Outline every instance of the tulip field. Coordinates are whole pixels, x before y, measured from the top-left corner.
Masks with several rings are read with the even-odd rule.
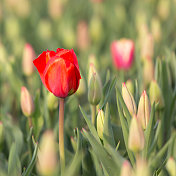
[[[176,176],[176,9],[176,0],[77,0],[0,0],[0,7],[0,176]]]

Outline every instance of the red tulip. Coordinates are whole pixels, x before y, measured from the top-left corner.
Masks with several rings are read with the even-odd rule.
[[[43,51],[43,53],[39,55],[39,57],[33,61],[33,62],[37,69],[40,75],[42,81],[46,88],[56,96],[62,98],[64,98],[74,93],[75,93],[79,86],[79,81],[81,78],[77,59],[76,55],[73,50],[63,49],[58,48],[56,51]]]
[[[119,69],[125,69],[125,70],[130,68],[132,64],[134,57],[134,42],[132,40],[124,39],[120,39],[122,40],[114,41],[112,42],[111,46],[111,50],[112,56],[114,63],[118,70]]]

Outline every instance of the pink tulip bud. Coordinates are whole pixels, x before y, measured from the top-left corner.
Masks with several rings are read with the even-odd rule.
[[[147,162],[143,158],[137,157],[136,163],[136,167],[134,173],[135,176],[151,176],[150,170]]]
[[[35,53],[31,45],[27,43],[24,48],[23,55],[22,65],[23,73],[27,76],[29,76],[33,73],[34,69],[33,61],[35,58]]]
[[[122,96],[125,103],[131,115],[136,114],[136,104],[134,100],[133,96],[129,90],[128,89],[125,83],[122,83]]]
[[[135,114],[132,118],[129,131],[128,145],[129,149],[133,151],[133,152],[137,152],[141,151],[144,147],[144,133],[140,124]]]
[[[151,105],[149,99],[145,90],[144,90],[140,98],[139,104],[138,106],[138,110],[137,117],[142,126],[143,129],[146,129],[149,121],[151,109]]]
[[[40,174],[41,175],[46,176],[50,176],[55,174],[57,166],[57,160],[56,143],[54,137],[54,135],[52,131],[47,131],[43,134],[40,145],[40,149],[38,153],[38,158],[37,169]]]
[[[132,63],[134,59],[134,49],[135,51],[134,42],[132,40],[126,39],[120,39],[122,40],[114,41],[112,42],[111,47],[111,52],[114,63],[117,69],[122,69],[126,70],[130,68],[131,68]]]
[[[170,176],[175,176],[176,172],[176,162],[173,157],[170,157],[167,162],[166,165],[167,171],[169,172]]]
[[[86,22],[85,21],[81,21],[78,23],[77,32],[77,42],[78,48],[80,48],[82,50],[88,49],[87,48],[89,44],[89,39],[88,30],[88,26]]]
[[[26,87],[22,87],[21,90],[21,107],[23,114],[27,117],[31,116],[34,111],[34,104],[31,96],[29,92]]]
[[[152,59],[148,57],[144,58],[143,59],[143,64],[144,62],[143,69],[143,79],[144,87],[146,88],[150,82],[154,79],[154,65]]]
[[[132,176],[132,168],[129,162],[127,161],[129,160],[125,160],[123,163],[121,170],[121,172],[120,176]]]

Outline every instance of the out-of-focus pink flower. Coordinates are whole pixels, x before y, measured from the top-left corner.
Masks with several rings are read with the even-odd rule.
[[[111,47],[111,52],[114,63],[117,69],[122,69],[126,70],[130,68],[131,68],[132,63],[134,59],[134,52],[135,48],[134,43],[132,40],[126,39],[120,39],[122,40],[114,41],[112,42]]]
[[[23,73],[27,76],[29,76],[33,73],[34,69],[33,60],[34,60],[36,56],[35,57],[35,53],[32,47],[29,43],[26,43],[23,51],[22,65]]]

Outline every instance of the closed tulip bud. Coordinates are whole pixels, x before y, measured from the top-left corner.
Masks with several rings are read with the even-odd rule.
[[[132,118],[129,131],[128,146],[130,150],[134,152],[138,152],[142,150],[144,147],[144,133],[140,124],[135,114]]]
[[[95,72],[93,73],[88,86],[88,100],[90,103],[90,104],[94,105],[98,105],[99,101],[100,102],[102,95],[102,87],[99,75],[98,76],[97,72]]]
[[[121,170],[121,172],[120,176],[132,176],[132,168],[128,160],[125,160],[123,163]]]
[[[30,117],[32,115],[34,111],[34,105],[33,100],[29,92],[26,87],[22,87],[21,90],[21,108],[23,113],[26,117]]]
[[[103,141],[103,136],[104,122],[104,114],[103,110],[99,110],[97,117],[97,131],[99,136]]]
[[[3,139],[3,124],[1,120],[0,122],[0,145],[2,143]]]
[[[151,80],[149,91],[149,95],[151,103],[152,105],[155,101],[155,104],[158,104],[158,108],[160,109],[164,107],[164,101],[161,90],[158,84],[154,79],[152,82]]]
[[[145,90],[144,90],[140,98],[138,108],[137,117],[139,121],[140,122],[143,129],[146,129],[149,122],[150,115],[151,109],[151,105],[149,99]]]
[[[43,176],[50,176],[55,174],[57,166],[57,158],[56,145],[53,132],[51,131],[47,131],[43,134],[40,145],[40,150],[38,152],[38,156],[37,169],[39,174]]]
[[[62,1],[58,0],[52,0],[48,1],[48,12],[51,18],[56,19],[60,18],[60,15],[61,17],[63,6],[62,8],[63,4],[62,6]]]
[[[90,54],[88,58],[88,68],[90,71],[90,68],[92,65],[96,68],[98,69],[99,68],[99,64],[98,64],[96,56],[94,54]]]
[[[158,4],[157,10],[158,14],[162,19],[162,20],[166,20],[168,18],[170,10],[170,1],[162,0],[160,0]]]
[[[104,35],[102,21],[99,17],[95,16],[91,19],[91,21],[89,27],[90,25],[89,33],[90,31],[91,40],[96,43],[100,43],[102,40]]]
[[[82,50],[86,50],[88,48],[89,42],[88,27],[87,23],[85,21],[81,21],[78,23],[77,30],[77,42],[78,48]]]
[[[71,136],[71,143],[74,151],[76,152],[77,148],[77,143],[75,139]]]
[[[134,97],[134,85],[131,79],[130,79],[126,81],[126,86],[129,91],[130,93],[131,91],[131,93]]]
[[[170,157],[167,162],[166,165],[167,171],[169,172],[170,176],[175,176],[176,172],[176,162],[173,157]]]
[[[143,159],[138,157],[136,163],[136,168],[134,174],[134,176],[151,176],[150,170],[148,165],[146,161]]]
[[[58,106],[58,98],[55,96],[53,96],[55,95],[49,92],[47,96],[47,103],[49,110],[53,110],[57,108]]]
[[[111,52],[113,60],[114,63],[117,69],[122,69],[126,70],[130,68],[131,68],[134,58],[134,50],[135,52],[134,42],[132,40],[126,39],[120,39],[122,40],[114,41],[112,42],[111,47]]]
[[[122,83],[122,96],[125,103],[131,115],[136,114],[136,104],[134,100],[133,96],[129,90],[128,89],[125,83]]]
[[[145,57],[152,58],[153,58],[154,48],[154,43],[152,34],[148,33],[143,37],[143,39],[141,45],[141,58],[147,58]]]
[[[35,53],[31,45],[27,43],[24,48],[23,52],[22,65],[23,73],[27,76],[29,76],[33,73],[34,69],[33,61],[35,58]]]
[[[143,79],[144,87],[146,88],[150,82],[154,79],[154,65],[152,59],[148,57],[147,57],[143,59],[143,64],[144,62],[143,69]]]
[[[158,18],[152,18],[151,27],[152,33],[154,38],[156,42],[159,42],[161,40],[162,34],[161,30],[161,26],[160,22]]]
[[[84,94],[85,94],[86,90],[86,85],[85,80],[81,75],[80,83],[78,89],[76,93],[79,97],[80,96]]]

